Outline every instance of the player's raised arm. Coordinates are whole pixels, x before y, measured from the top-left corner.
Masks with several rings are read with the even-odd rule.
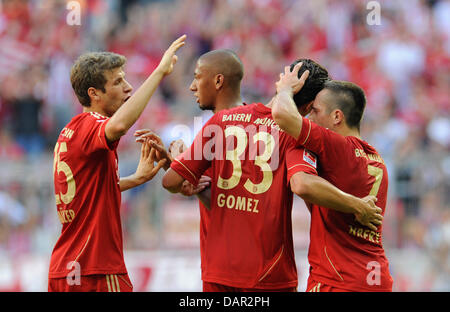
[[[286,66],[284,74],[280,74],[280,79],[276,84],[277,92],[272,105],[272,116],[274,120],[280,127],[283,130],[296,139],[299,137],[302,127],[302,117],[293,99],[293,95],[300,91],[309,75],[309,71],[307,69],[299,79],[298,77],[298,73],[302,64],[301,62],[295,65],[291,73],[289,66]]]
[[[177,59],[176,51],[185,44],[186,35],[183,35],[173,42],[165,52],[158,66],[139,88],[116,112],[111,118],[105,128],[105,132],[107,139],[111,142],[115,141],[125,134],[128,130],[137,120],[145,108],[148,102],[163,78],[164,77],[172,72]]]

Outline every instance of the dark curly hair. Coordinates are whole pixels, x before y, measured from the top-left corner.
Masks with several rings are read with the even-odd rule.
[[[296,104],[297,108],[299,108],[309,103],[314,100],[316,96],[324,87],[325,83],[332,79],[329,75],[327,70],[321,65],[310,59],[301,58],[293,62],[290,66],[291,73],[294,67],[294,66],[300,62],[302,62],[302,65],[298,73],[298,77],[300,78],[304,71],[309,70],[309,75],[305,82],[304,86],[302,88],[293,98]]]

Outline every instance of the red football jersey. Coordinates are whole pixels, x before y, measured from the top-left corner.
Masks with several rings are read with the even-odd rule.
[[[77,262],[81,271],[81,275],[102,274],[120,274],[127,273],[123,257],[123,243],[120,213],[121,195],[119,184],[118,159],[116,150],[119,140],[108,146],[105,134],[105,127],[109,119],[97,113],[90,112],[77,115],[66,126],[61,132],[55,147],[54,156],[54,176],[55,196],[58,216],[62,224],[62,232],[53,250],[50,263],[49,278],[55,278],[64,277],[76,267],[72,262]]]
[[[356,291],[391,291],[393,282],[392,278],[389,272],[389,264],[382,245],[382,226],[379,226],[377,231],[373,231],[357,222],[353,214],[346,214],[322,207],[313,205],[311,211],[310,245],[308,257],[310,265],[310,275],[314,280],[340,288]],[[319,162],[319,175],[330,182],[343,191],[358,197],[373,195],[377,197],[376,205],[382,208],[384,214],[386,207],[388,184],[388,174],[383,160],[376,150],[366,142],[355,137],[344,137],[330,130],[319,126],[303,117],[302,129],[297,144],[310,150],[317,155]]]
[[[291,221],[291,214],[293,194],[287,186],[288,172],[285,160],[287,155],[295,146],[295,141],[279,129],[272,119],[270,108],[258,103],[221,111],[213,116],[205,125],[189,149],[172,162],[171,168],[195,185],[205,170],[211,168],[212,172],[210,221],[207,231],[202,279],[207,282],[242,288],[276,289],[297,286],[298,281],[293,248]],[[314,172],[311,167],[290,165],[294,170],[303,167],[303,170]],[[298,164],[303,162],[301,157],[297,157]]]

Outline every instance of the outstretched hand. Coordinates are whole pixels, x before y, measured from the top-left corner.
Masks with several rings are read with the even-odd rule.
[[[166,159],[165,167],[167,170],[173,160],[173,158],[170,154],[165,148],[164,144],[160,136],[153,132],[149,129],[143,129],[139,130],[136,130],[134,134],[136,142],[142,143],[148,141],[150,145],[155,151],[155,158],[157,162],[161,160]]]
[[[156,69],[156,70],[160,70],[163,74],[165,76],[171,73],[178,58],[175,54],[179,48],[186,44],[185,43],[186,35],[182,35],[182,36],[175,40],[169,47],[165,52],[159,64]]]
[[[162,159],[158,161],[156,158],[156,150],[151,147],[150,143],[147,139],[146,141],[142,142],[140,160],[137,168],[135,173],[139,180],[141,180],[145,182],[151,180],[165,164],[167,161],[166,159]],[[155,162],[157,162],[156,167]]]
[[[363,204],[363,208],[359,214],[355,214],[356,220],[361,224],[369,228],[374,231],[377,231],[377,226],[381,225],[383,218],[382,213],[382,209],[375,205],[377,198],[374,196],[370,195],[363,198],[362,199]]]

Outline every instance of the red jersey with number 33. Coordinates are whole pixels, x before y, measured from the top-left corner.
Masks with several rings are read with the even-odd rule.
[[[379,226],[377,231],[373,231],[357,222],[353,214],[347,214],[319,206],[313,205],[311,211],[310,245],[308,257],[310,264],[310,276],[316,281],[340,288],[355,291],[391,291],[393,282],[392,278],[389,272],[389,264],[382,245],[382,226]],[[366,142],[353,136],[344,137],[332,131],[319,126],[304,117],[302,127],[297,144],[310,150],[317,155],[319,162],[318,172],[320,176],[327,180],[343,191],[361,198],[371,194],[377,197],[376,205],[382,209],[384,214],[386,206],[388,185],[388,174],[383,160],[376,150]]]
[[[295,148],[295,141],[279,129],[272,119],[270,108],[258,103],[221,111],[217,113],[207,122],[190,147],[171,164],[171,168],[195,185],[205,170],[211,168],[212,172],[210,221],[204,247],[202,279],[207,282],[242,288],[278,289],[297,286],[298,281],[293,248],[291,214],[293,195],[288,186],[288,171],[285,161],[289,152]],[[303,170],[316,173],[312,166],[304,166]],[[301,152],[298,152],[297,163],[302,163]],[[292,164],[290,167],[300,168]]]
[[[109,119],[93,111],[76,115],[60,134],[54,150],[54,177],[55,197],[58,217],[62,224],[61,234],[53,250],[50,263],[49,278],[56,278],[65,277],[76,268],[81,268],[81,275],[102,274],[120,274],[127,273],[123,258],[123,245],[120,212],[121,196],[119,184],[118,159],[116,150],[119,140],[109,145],[105,136],[105,127]]]

